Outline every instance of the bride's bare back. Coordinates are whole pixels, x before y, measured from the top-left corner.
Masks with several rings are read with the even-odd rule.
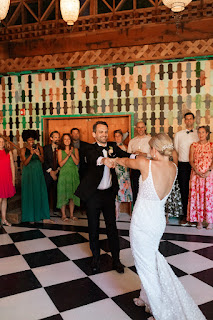
[[[169,161],[166,157],[162,159],[164,160],[152,160],[151,167],[152,174],[154,186],[156,192],[160,200],[164,198],[170,191],[172,187],[174,180],[176,176],[176,167],[173,162]],[[141,171],[142,179],[144,182],[148,176],[149,172],[149,161],[151,160],[146,159],[143,157],[138,157],[137,159],[133,159],[123,158],[119,159],[118,162],[120,165],[128,166],[128,167],[133,169],[137,169]]]
[[[166,160],[165,161],[151,160],[151,169],[154,187],[157,194],[160,200],[164,199],[163,198],[169,194],[173,185],[174,180],[176,176],[176,167],[173,162]],[[145,164],[141,170],[142,178],[143,182],[148,176],[149,172],[149,160],[146,160]]]

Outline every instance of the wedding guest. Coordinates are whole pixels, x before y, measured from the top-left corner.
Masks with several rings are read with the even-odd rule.
[[[87,167],[86,154],[87,148],[89,144],[87,142],[80,140],[80,130],[77,128],[72,128],[71,131],[70,131],[73,144],[74,147],[78,149],[79,155],[79,166],[78,164],[79,172],[80,180],[81,180],[87,171]]]
[[[6,220],[7,200],[9,198],[13,197],[15,193],[15,168],[13,159],[12,152],[6,147],[4,139],[0,136],[0,198],[1,220],[1,224],[7,226],[11,226],[11,224]]]
[[[58,131],[52,131],[50,135],[50,144],[44,146],[43,150],[44,154],[44,161],[43,165],[45,181],[46,183],[49,201],[49,203],[52,198],[53,211],[53,214],[58,216],[57,201],[57,186],[59,169],[57,151],[58,153],[58,148],[60,140],[60,135]]]
[[[180,189],[183,208],[183,216],[181,221],[181,225],[185,226],[189,225],[186,220],[187,214],[187,209],[189,189],[189,182],[191,170],[191,166],[189,162],[189,153],[190,145],[194,142],[198,141],[198,137],[197,132],[194,128],[195,117],[193,113],[187,112],[184,116],[184,118],[186,129],[180,131],[175,134],[174,139],[174,147],[178,154],[178,181]]]
[[[183,215],[182,203],[181,199],[181,195],[179,185],[177,177],[176,179],[170,194],[167,200],[165,205],[165,209],[167,220],[168,223],[169,221],[169,217],[173,217],[178,218]],[[174,149],[170,158],[171,162],[172,160],[178,167],[178,158],[177,153]]]
[[[188,213],[187,220],[191,222],[197,222],[197,228],[200,229],[203,227],[203,221],[206,221],[208,224],[207,229],[212,229],[213,223],[213,143],[208,141],[210,132],[208,127],[200,126],[198,129],[198,133],[199,141],[192,144],[190,148],[190,152],[189,159],[192,169],[191,171],[189,192]]]
[[[37,131],[33,130],[24,130],[22,134],[23,141],[26,142],[26,146],[21,149],[21,159],[23,164],[22,177],[22,222],[29,222],[33,223],[38,221],[43,220],[43,223],[54,223],[50,218],[49,210],[48,197],[47,190],[42,168],[43,158],[43,148],[37,144],[35,144],[35,140],[38,140],[38,135]]]
[[[117,175],[119,187],[118,193],[116,197],[116,203],[115,201],[116,207],[116,220],[118,220],[119,219],[120,207],[121,202],[129,202],[131,207],[132,196],[132,192],[130,178],[130,169],[119,165],[116,165],[115,170]],[[117,144],[117,146],[123,150],[123,151],[127,151],[127,147],[124,145],[123,140],[123,134],[121,130],[115,130],[114,133],[114,139]]]
[[[145,157],[149,156],[150,147],[149,146],[149,140],[152,138],[146,134],[146,125],[143,121],[139,121],[136,126],[136,130],[137,134],[134,138],[129,141],[128,148],[128,153],[136,153],[144,156]],[[140,171],[132,169],[130,174],[131,182],[133,197],[133,204],[135,203],[137,196],[138,192],[139,184]]]
[[[70,131],[73,144],[74,147],[78,149],[79,153],[79,162],[78,166],[80,182],[82,180],[87,171],[87,158],[86,160],[87,149],[90,144],[80,139],[80,130],[77,128],[72,128],[71,131]],[[81,199],[80,204],[80,211],[82,214],[86,214],[86,209],[85,204]]]
[[[121,159],[118,158],[114,160],[119,164],[133,169],[137,169],[141,171],[139,192],[134,208],[130,228],[130,240],[136,268],[141,281],[141,289],[140,296],[134,299],[134,303],[140,307],[145,307],[145,312],[149,312],[154,316],[147,319],[152,320],[205,320],[205,318],[195,303],[186,291],[181,283],[163,256],[159,251],[159,245],[166,226],[164,206],[176,178],[177,172],[176,165],[168,159],[172,155],[173,145],[171,140],[168,135],[161,133],[153,137],[149,142],[151,148],[150,152],[153,160],[149,160],[143,157],[138,157],[134,160],[125,158]]]
[[[60,167],[61,167],[58,180],[57,193],[57,207],[61,209],[62,217],[62,221],[67,221],[68,219],[66,216],[66,205],[69,204],[69,209],[70,219],[74,221],[78,219],[74,215],[74,209],[75,205],[80,206],[80,199],[74,194],[80,182],[77,164],[79,163],[79,154],[78,149],[73,147],[72,139],[69,133],[64,133],[61,139],[61,148],[58,152],[58,162]]]

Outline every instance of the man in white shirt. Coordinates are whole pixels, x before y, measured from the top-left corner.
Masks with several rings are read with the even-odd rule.
[[[130,140],[129,144],[128,145],[128,153],[133,153],[141,155],[146,157],[149,156],[150,152],[149,140],[152,138],[146,134],[146,125],[143,121],[139,121],[136,126],[136,128],[137,136]],[[140,170],[133,170],[132,168],[130,176],[131,178],[131,183],[133,195],[133,205],[135,202],[137,197],[139,185]]]
[[[190,178],[191,168],[189,161],[189,155],[190,145],[194,142],[199,141],[198,137],[197,132],[194,128],[195,117],[193,113],[187,112],[184,116],[186,128],[185,130],[182,130],[176,133],[174,139],[174,147],[178,154],[178,180],[181,194],[183,209],[183,214],[182,225],[187,225],[186,218],[187,214],[187,210],[189,190],[189,182]]]

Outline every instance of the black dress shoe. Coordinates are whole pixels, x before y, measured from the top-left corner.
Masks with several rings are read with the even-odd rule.
[[[124,273],[124,267],[119,260],[118,262],[114,262],[113,265],[113,269],[117,271],[119,273]]]
[[[100,270],[100,260],[98,259],[93,258],[91,264],[92,273],[98,273]]]

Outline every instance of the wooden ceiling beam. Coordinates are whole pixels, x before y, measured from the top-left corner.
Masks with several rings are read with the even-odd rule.
[[[26,9],[27,9],[37,22],[40,20],[38,18],[28,5],[25,1],[23,4]]]
[[[188,41],[195,41],[201,39],[208,39],[213,38],[213,19],[208,19],[202,19],[195,22],[191,21],[184,25],[184,31],[177,34],[176,26],[173,24],[156,24],[140,26],[128,29],[129,30],[107,30],[100,32],[84,32],[58,35],[57,38],[53,35],[46,38],[42,38],[30,40],[9,42],[9,57],[11,58],[28,56],[29,57],[40,55],[44,55],[62,53],[113,48],[119,48],[127,46],[138,46],[148,44],[177,42]]]
[[[40,20],[40,21],[44,21],[47,17],[48,19],[48,17],[52,11],[53,7],[54,7],[55,3],[56,0],[52,0],[48,7],[42,16]]]
[[[90,15],[97,15],[98,11],[98,1],[96,0],[90,0]]]
[[[103,3],[108,7],[110,11],[113,11],[113,9],[106,0],[102,0]]]
[[[115,11],[119,11],[123,5],[124,5],[127,0],[121,0],[117,6],[116,5]]]
[[[19,14],[21,14],[21,11],[22,3],[19,3],[13,14],[7,24],[7,26],[9,26],[13,25],[16,21],[18,17]]]
[[[86,0],[82,6],[81,6],[79,11],[79,15],[83,14],[83,13],[86,8],[90,3],[90,0]]]

